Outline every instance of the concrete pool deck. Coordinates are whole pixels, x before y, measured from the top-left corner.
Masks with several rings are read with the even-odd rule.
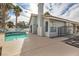
[[[67,39],[66,37],[62,37],[52,38],[44,37],[40,37],[36,35],[33,35],[31,34],[29,39],[24,41],[22,48],[22,50],[20,55],[25,56],[79,56],[79,48],[74,47],[66,44],[63,42],[61,41]]]
[[[28,34],[31,36],[27,39],[23,40],[17,40],[10,42],[5,42],[2,44],[3,48],[2,49],[2,56],[13,56],[11,55],[18,56],[79,56],[79,48],[74,47],[66,44],[63,42],[61,41],[67,39],[66,37],[58,37],[54,38],[42,37],[32,34]],[[1,41],[1,36],[0,39]]]
[[[0,41],[1,39],[0,44],[1,48],[2,46],[2,51],[1,56],[7,56],[20,55],[21,50],[23,42],[25,41],[23,40],[17,40],[9,41],[5,41],[5,35],[4,37],[5,34],[4,33],[0,33]]]

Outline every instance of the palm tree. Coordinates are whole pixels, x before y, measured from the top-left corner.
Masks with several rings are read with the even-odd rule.
[[[45,12],[44,15],[45,16],[51,16],[49,12]]]
[[[14,8],[14,12],[16,17],[16,27],[17,29],[17,25],[18,17],[19,17],[21,12],[22,12],[22,10],[19,6],[15,6]]]
[[[5,24],[6,18],[8,15],[7,14],[9,13],[7,13],[9,10],[14,8],[14,5],[11,3],[2,3],[0,4],[2,8],[0,9],[2,9],[2,13],[3,23],[3,27],[5,30]]]
[[[14,25],[12,21],[10,21],[6,23],[9,28],[13,28]]]

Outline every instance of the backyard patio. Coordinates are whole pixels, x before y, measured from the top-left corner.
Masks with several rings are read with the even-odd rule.
[[[30,34],[30,38],[28,40],[24,40],[23,47],[22,45],[22,50],[20,55],[23,56],[79,56],[79,48],[69,45],[64,43],[63,40],[69,39],[66,37],[58,37],[54,38],[42,37],[32,34]]]
[[[20,56],[18,55],[23,56],[79,56],[79,48],[69,45],[62,41],[69,39],[68,38],[68,36],[62,37],[51,38],[45,37],[41,37],[33,34],[29,34],[29,38],[24,40],[15,40],[10,42],[6,42],[2,44],[2,42],[0,45],[3,45],[1,55],[4,56]],[[3,39],[4,35],[5,34],[0,34],[0,38],[1,36],[0,40],[1,39]]]

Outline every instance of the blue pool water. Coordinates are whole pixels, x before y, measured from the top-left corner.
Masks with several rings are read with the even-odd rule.
[[[28,38],[28,34],[27,34],[24,32],[7,32],[9,33],[5,33],[5,41],[8,41],[19,40],[27,39]]]

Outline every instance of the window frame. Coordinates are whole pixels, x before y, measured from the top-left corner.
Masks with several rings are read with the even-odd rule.
[[[45,32],[48,32],[48,21],[45,21]]]

